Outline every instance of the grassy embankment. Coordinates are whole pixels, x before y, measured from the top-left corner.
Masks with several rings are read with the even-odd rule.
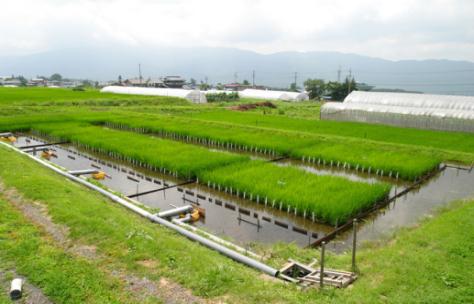
[[[119,158],[186,179],[197,179],[203,183],[262,204],[266,202],[274,207],[333,224],[343,222],[360,211],[369,207],[386,196],[390,187],[384,183],[370,184],[352,181],[339,177],[315,175],[296,168],[280,166],[250,159],[246,156],[242,156],[225,152],[212,151],[205,148],[164,139],[128,132],[112,130],[94,126],[65,123],[40,124],[33,129],[59,140],[67,140],[89,149],[108,154],[113,157]]]
[[[165,277],[173,280],[193,290],[195,294],[232,303],[312,303],[320,301],[327,303],[471,303],[474,298],[474,274],[471,270],[474,265],[474,202],[457,203],[436,217],[426,220],[416,228],[401,230],[395,238],[386,243],[380,243],[359,251],[358,266],[362,274],[353,287],[345,290],[335,290],[328,288],[322,292],[316,290],[300,291],[293,286],[267,280],[256,272],[174,234],[167,230],[140,218],[86,189],[70,182],[26,158],[0,146],[0,176],[6,187],[15,187],[26,199],[39,202],[45,206],[50,217],[56,223],[68,227],[72,241],[95,246],[98,259],[83,260],[68,256],[67,262],[74,270],[77,265],[83,265],[94,273],[107,273],[114,270],[156,281]],[[59,303],[81,302],[85,293],[89,302],[93,303],[97,292],[103,295],[113,293],[111,297],[125,294],[120,283],[108,287],[112,282],[100,276],[95,281],[97,289],[90,289],[90,275],[86,270],[79,272],[69,271],[61,288],[55,289],[61,282],[43,279],[66,276],[57,260],[52,261],[49,250],[37,250],[37,246],[55,251],[54,245],[37,241],[40,233],[3,199],[0,203],[0,225],[2,266],[14,267],[31,282],[42,289],[44,293]],[[315,252],[274,247],[269,263],[277,267],[286,256],[308,261]],[[336,256],[328,254],[328,266],[339,268],[349,267],[350,254]],[[52,265],[45,263],[37,265],[35,261],[49,261]],[[20,250],[11,245],[21,243]]]
[[[10,203],[0,196],[0,260],[0,271],[14,270],[26,276],[29,281],[41,287],[51,300],[61,303],[134,303],[133,297],[127,293],[125,286],[121,281],[101,271],[96,261],[89,261],[84,258],[79,258],[55,245],[47,235],[37,227],[28,222]],[[5,291],[2,290],[2,297]],[[2,154],[6,152],[3,149]]]

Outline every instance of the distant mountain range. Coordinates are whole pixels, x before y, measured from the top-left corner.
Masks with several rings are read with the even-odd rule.
[[[229,48],[146,48],[115,46],[73,49],[46,52],[24,56],[0,57],[0,76],[15,74],[30,77],[59,73],[68,78],[85,78],[104,81],[117,79],[120,74],[124,79],[138,76],[138,64],[141,64],[143,77],[157,77],[167,75],[180,75],[189,79],[194,78],[199,82],[207,79],[209,83],[226,83],[247,80],[252,83],[252,71],[255,71],[255,83],[275,87],[287,87],[294,81],[296,72],[297,83],[300,87],[306,78],[321,78],[327,80],[343,79],[351,73],[358,82],[363,82],[380,88],[399,89],[445,94],[474,95],[474,63],[466,61],[440,60],[410,60],[394,61],[358,55],[333,52],[283,52],[272,54],[260,54],[255,52]]]

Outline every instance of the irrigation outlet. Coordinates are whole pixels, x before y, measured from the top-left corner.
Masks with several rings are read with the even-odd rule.
[[[226,247],[216,242],[184,228],[179,225],[157,216],[118,196],[95,185],[82,178],[75,176],[47,162],[22,151],[4,142],[0,142],[4,146],[26,156],[44,166],[69,179],[100,193],[115,202],[152,221],[175,231],[186,237],[220,253],[236,261],[274,277],[279,277],[279,270],[275,269],[272,267]]]

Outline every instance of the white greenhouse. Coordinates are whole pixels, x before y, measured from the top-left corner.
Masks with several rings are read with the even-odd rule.
[[[102,89],[101,92],[108,93],[124,94],[137,95],[158,96],[162,96],[177,97],[184,98],[193,102],[194,103],[206,103],[207,101],[205,94],[200,92],[199,90],[174,89],[172,88],[152,88],[134,87],[112,86],[107,86]]]
[[[321,119],[327,120],[350,121],[384,124],[425,129],[456,131],[474,132],[474,97],[466,96],[433,95],[423,94],[396,93],[374,92],[366,92],[354,91],[346,97],[343,103],[335,102],[329,102],[323,105],[321,109]]]
[[[302,101],[309,100],[309,97],[307,93],[293,92],[280,91],[264,90],[250,89],[246,89],[238,93],[241,98],[251,98],[264,99],[273,100],[294,101]]]

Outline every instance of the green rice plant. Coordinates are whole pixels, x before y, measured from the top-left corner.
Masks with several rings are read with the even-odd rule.
[[[44,88],[40,87],[32,88],[26,88],[22,87],[16,88],[8,88],[0,87],[0,106],[10,105],[33,106],[41,105],[44,106],[58,106],[96,105],[108,106],[129,105],[145,104],[152,105],[189,105],[189,102],[184,99],[171,97],[161,96],[128,95],[108,93],[102,93],[98,90],[93,89],[89,89],[82,91],[75,91],[71,89],[59,88]]]
[[[132,116],[125,119],[121,117],[109,118],[102,122],[111,127],[145,133],[153,133],[163,137],[183,140],[190,142],[254,152],[260,152],[272,155],[278,154],[328,165],[367,171],[375,174],[413,180],[436,168],[440,163],[442,158],[434,152],[422,148],[381,143],[354,138],[340,138],[328,136],[254,128],[229,124],[216,123],[158,115],[151,115],[138,118]]]
[[[217,123],[198,121],[163,115],[151,115],[147,116],[141,115],[139,117],[133,116],[128,116],[127,119],[121,116],[111,117],[96,123],[102,123],[114,128],[129,130],[145,133],[152,133],[164,137],[201,143],[212,146],[227,147],[240,150],[252,152],[257,152],[275,155],[287,155],[296,147],[303,147],[316,143],[315,139],[305,135],[297,134],[288,135],[283,132],[275,132],[232,125],[224,125]]]
[[[322,165],[327,165],[344,168],[351,168],[359,171],[382,176],[386,176],[408,180],[414,180],[429,171],[435,170],[441,162],[441,158],[435,155],[429,155],[425,151],[412,148],[410,153],[405,149],[394,146],[391,147],[380,145],[378,143],[367,141],[363,144],[355,143],[351,140],[346,140],[344,144],[330,139],[327,139],[308,147],[302,148],[298,148],[292,151],[292,156],[301,159],[306,162],[310,162]]]
[[[294,117],[289,117],[278,115],[263,115],[257,112],[237,112],[224,109],[216,109],[213,111],[203,111],[184,115],[194,119],[209,121],[231,123],[246,126],[254,126],[282,130],[288,130],[328,136],[332,135],[334,136],[364,139],[381,142],[417,146],[444,150],[474,153],[474,135],[470,133],[413,129],[400,127],[352,122],[322,121],[316,115],[310,119],[305,119]],[[301,105],[300,112],[307,112],[307,105]]]
[[[382,184],[371,185],[359,182],[353,182],[341,177],[318,176],[296,168],[281,167],[261,161],[251,160],[247,157],[219,151],[212,151],[205,148],[164,139],[128,132],[113,130],[88,124],[68,123],[52,123],[35,126],[36,131],[59,140],[68,140],[79,146],[139,165],[184,178],[197,178],[200,182],[226,192],[232,193],[254,201],[300,215],[333,224],[341,222],[385,197],[390,189],[390,185]]]
[[[154,137],[127,132],[117,131],[85,124],[69,123],[54,123],[50,124],[42,124],[35,126],[34,130],[42,134],[58,139],[70,141],[77,145],[93,151],[105,153],[112,157],[128,161],[132,163],[153,169],[182,178],[191,179],[198,177],[200,172],[236,162],[246,161],[249,157],[232,154],[226,152],[212,151],[205,148]]]
[[[342,223],[359,212],[370,207],[387,196],[390,189],[389,184],[379,183],[372,184],[352,181],[341,177],[316,175],[294,167],[283,167],[267,162],[254,160],[250,161],[235,163],[231,165],[203,172],[200,178],[202,182],[211,186],[254,201],[260,204],[270,206],[294,214],[333,224]]]

